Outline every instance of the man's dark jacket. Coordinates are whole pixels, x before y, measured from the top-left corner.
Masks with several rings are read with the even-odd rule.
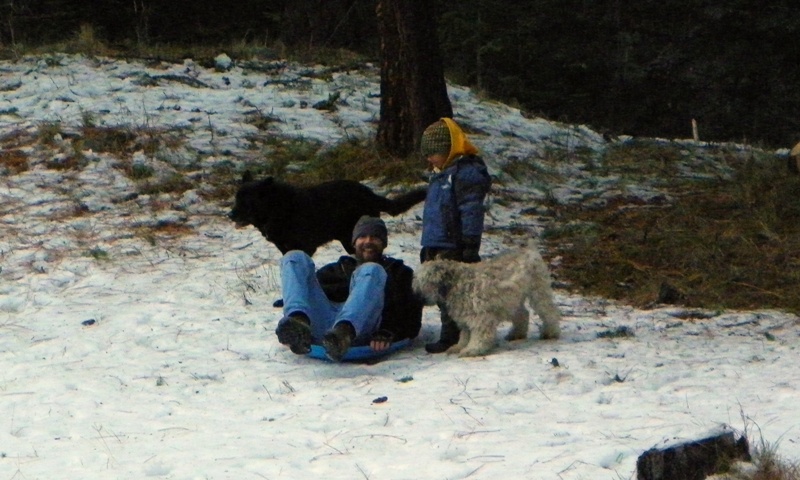
[[[407,338],[412,339],[416,337],[420,331],[423,305],[419,298],[412,291],[413,270],[400,260],[391,257],[383,256],[378,263],[383,266],[388,275],[385,290],[384,305],[380,330],[392,333],[392,342]],[[344,302],[349,294],[350,280],[354,271],[358,265],[357,260],[351,256],[341,256],[338,261],[324,266],[317,271],[317,277],[326,295],[331,301]]]

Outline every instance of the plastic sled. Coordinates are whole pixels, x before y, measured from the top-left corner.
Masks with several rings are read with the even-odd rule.
[[[411,339],[404,339],[392,343],[387,350],[379,352],[375,352],[368,345],[364,346],[356,346],[350,347],[343,357],[342,361],[360,362],[366,362],[380,358],[407,347],[411,344]],[[325,348],[321,345],[311,344],[311,350],[307,355],[312,358],[321,360],[330,361],[326,354]]]

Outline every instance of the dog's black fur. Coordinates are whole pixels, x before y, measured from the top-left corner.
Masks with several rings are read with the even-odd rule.
[[[312,256],[318,247],[332,240],[338,240],[347,252],[352,254],[354,249],[351,243],[353,229],[359,218],[364,215],[379,217],[381,212],[394,216],[404,212],[425,199],[426,189],[416,189],[392,199],[380,196],[359,182],[347,180],[336,180],[309,187],[299,187],[278,181],[271,177],[255,181],[246,173],[242,185],[236,193],[235,202],[229,218],[236,223],[237,228],[253,225],[284,254],[291,250],[301,250]]]

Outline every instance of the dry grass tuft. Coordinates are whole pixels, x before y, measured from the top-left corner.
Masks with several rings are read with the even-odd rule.
[[[753,480],[800,480],[800,466],[796,463],[789,463],[779,460],[775,463],[759,462],[756,473],[753,478]]]
[[[302,169],[289,175],[289,180],[299,184],[314,184],[333,179],[346,179],[360,181],[379,178],[384,184],[397,183],[414,183],[421,179],[420,173],[425,165],[424,161],[414,156],[405,159],[389,157],[381,154],[375,144],[370,141],[351,140],[341,142],[309,159]]]
[[[62,125],[56,122],[41,122],[36,129],[36,136],[37,140],[40,144],[52,147],[56,145],[56,140],[62,133]]]
[[[713,477],[719,480],[800,480],[800,465],[795,461],[789,461],[779,456],[777,452],[777,446],[769,444],[764,443],[755,449],[753,456],[752,463],[737,463],[732,465],[728,473]]]
[[[0,173],[11,174],[17,174],[29,170],[28,158],[27,154],[19,150],[13,149],[15,150],[0,150]]]
[[[604,165],[611,173],[623,172],[635,181],[646,182],[645,177],[655,175],[660,187],[669,195],[647,202],[621,196],[610,201],[603,207],[588,209],[580,205],[562,207],[563,221],[543,234],[552,252],[563,258],[555,270],[558,276],[579,291],[621,300],[640,306],[650,306],[657,303],[673,303],[693,307],[746,309],[755,308],[774,308],[800,312],[800,195],[800,176],[788,174],[783,161],[771,155],[724,159],[734,172],[727,177],[711,176],[690,177],[676,175],[679,165],[686,162],[674,152],[656,152],[647,155],[652,161],[633,156],[626,162],[614,157]],[[730,155],[721,150],[717,155]]]
[[[612,146],[603,157],[602,167],[607,170],[619,174],[636,176],[647,175],[654,175],[671,176],[677,174],[677,169],[683,158],[679,150],[665,146],[657,142],[646,140],[639,140],[632,142],[627,142]]]
[[[45,161],[45,165],[48,169],[65,171],[70,170],[80,170],[88,163],[82,153],[78,152],[73,154],[56,156]]]
[[[422,174],[425,162],[414,156],[404,159],[391,158],[380,153],[372,141],[353,139],[344,141],[326,148],[317,142],[300,139],[273,137],[265,144],[263,157],[240,165],[225,162],[215,165],[207,179],[208,187],[201,193],[204,199],[230,201],[236,192],[243,172],[248,169],[256,178],[271,176],[296,185],[312,185],[335,179],[348,179],[358,181],[378,179],[384,184],[415,184],[422,180]]]
[[[184,236],[196,233],[193,228],[183,223],[167,222],[164,222],[153,225],[142,226],[136,229],[136,235],[142,238],[153,246],[159,245]]]
[[[796,463],[788,462],[780,458],[774,450],[768,450],[770,451],[758,452],[755,461],[756,470],[751,478],[754,480],[800,480],[800,466]]]
[[[196,183],[187,177],[176,172],[163,178],[159,178],[154,180],[147,180],[138,189],[139,193],[145,195],[155,195],[167,193],[181,194],[196,187]]]
[[[83,150],[121,155],[129,154],[136,146],[135,142],[137,138],[136,134],[128,129],[116,127],[105,127],[85,126],[80,129],[81,136],[74,140],[75,148]]]
[[[28,171],[31,167],[31,158],[26,147],[30,147],[36,144],[37,138],[30,133],[24,130],[18,129],[6,133],[0,136],[0,174],[13,175]]]

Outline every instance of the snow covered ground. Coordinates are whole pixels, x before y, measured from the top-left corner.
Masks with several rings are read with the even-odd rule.
[[[561,340],[542,343],[533,332],[527,342],[501,343],[491,356],[469,359],[427,354],[421,346],[438,335],[438,312],[426,307],[422,333],[413,346],[373,365],[328,363],[291,354],[273,335],[281,311],[270,306],[279,295],[279,252],[253,229],[234,230],[225,204],[207,201],[199,193],[136,195],[137,186],[112,155],[85,150],[81,169],[51,168],[69,156],[70,133],[85,125],[177,130],[186,140],[178,147],[151,155],[137,150],[131,159],[161,172],[176,166],[200,179],[219,162],[254,158],[251,137],[261,133],[247,118],[256,112],[274,119],[269,132],[333,143],[352,135],[371,135],[379,109],[377,70],[369,68],[343,72],[277,62],[269,70],[241,64],[226,72],[205,68],[189,60],[180,65],[54,55],[0,63],[0,135],[3,151],[25,154],[28,170],[0,172],[0,479],[239,479],[320,477],[330,479],[635,479],[635,459],[648,448],[681,439],[695,439],[723,424],[747,433],[753,443],[767,442],[788,459],[800,459],[798,317],[778,311],[722,312],[705,319],[687,319],[687,311],[674,307],[645,310],[556,290],[564,319]],[[619,194],[622,187],[583,169],[578,154],[606,149],[604,138],[587,128],[526,117],[513,108],[481,99],[465,88],[449,85],[457,120],[469,124],[505,196],[492,204],[482,254],[490,255],[523,243],[544,221],[528,212],[547,194],[567,202]],[[396,218],[386,217],[390,232],[389,253],[417,267],[420,206]],[[568,180],[558,185],[502,177],[501,166],[516,160],[542,162]],[[314,256],[319,265],[337,258],[343,250],[331,243]],[[59,124],[64,134],[33,142],[49,121]],[[312,108],[336,92],[340,97],[334,112]],[[553,151],[576,153],[572,162],[551,163]],[[655,193],[648,184],[623,187],[644,197]]]

